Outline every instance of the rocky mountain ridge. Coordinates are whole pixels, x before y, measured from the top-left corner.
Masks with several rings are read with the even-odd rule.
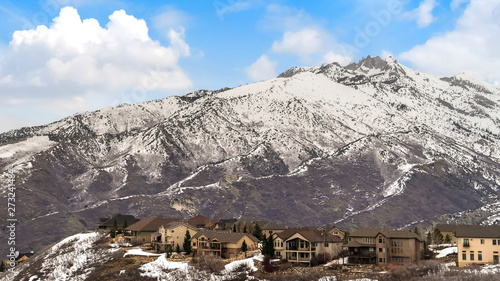
[[[434,219],[496,205],[500,191],[500,88],[464,74],[441,78],[417,72],[402,65],[392,58],[369,57],[345,67],[335,63],[316,67],[295,67],[270,80],[220,91],[199,91],[180,97],[174,97],[133,105],[123,105],[74,116],[47,125],[11,131],[0,135],[0,168],[4,171],[16,167],[21,227],[35,231],[20,235],[29,251],[45,240],[54,241],[85,228],[93,228],[97,219],[116,212],[129,213],[139,217],[154,215],[185,217],[199,213],[215,217],[248,217],[272,220],[290,225],[337,225],[348,227],[375,225],[401,227],[427,223]],[[492,207],[471,219],[477,223],[493,223],[500,210]],[[59,223],[64,231],[59,232],[50,228],[53,223]],[[6,197],[4,182],[1,196]]]

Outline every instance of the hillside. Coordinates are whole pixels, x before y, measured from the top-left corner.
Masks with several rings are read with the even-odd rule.
[[[232,89],[213,91],[202,90],[179,97],[172,97],[134,105],[123,105],[74,116],[43,126],[15,130],[0,135],[0,168],[5,174],[9,168],[16,168],[17,206],[16,216],[21,221],[18,238],[25,250],[39,250],[42,246],[88,228],[94,228],[98,219],[119,212],[141,217],[152,215],[187,217],[198,213],[223,218],[242,216],[270,220],[289,225],[338,225],[342,227],[373,226],[407,227],[450,218],[485,224],[498,223],[500,186],[500,88],[464,74],[440,78],[412,70],[393,60],[368,57],[359,62],[343,67],[335,63],[319,67],[293,68],[273,79]],[[1,197],[6,201],[6,184],[4,180]]]

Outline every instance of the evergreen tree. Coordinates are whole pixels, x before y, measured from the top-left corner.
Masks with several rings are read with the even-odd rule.
[[[274,240],[271,234],[267,239],[265,235],[264,236],[262,242],[263,246],[261,250],[261,253],[265,256],[274,256],[274,250],[275,252],[274,245]]]
[[[417,227],[415,227],[413,232],[419,236],[420,236],[420,233]]]
[[[241,222],[238,223],[237,231],[240,232],[242,231],[241,224]]]
[[[245,240],[243,240],[241,248],[242,252],[246,253],[248,249],[248,248],[247,244]]]
[[[444,237],[444,242],[447,244],[451,243],[451,238],[449,234],[446,234],[445,239]]]
[[[124,220],[123,229],[124,229],[128,227],[128,223],[126,219]]]
[[[176,253],[178,253],[178,255],[181,251],[179,244],[177,244],[176,247]]]
[[[434,229],[432,236],[434,244],[441,244],[443,240],[443,236],[439,229],[435,228]]]
[[[432,238],[430,230],[427,234],[427,238],[426,239],[427,245],[431,245],[432,243]]]
[[[247,227],[245,223],[243,232],[246,233],[247,233]]]
[[[252,234],[254,236],[260,240],[262,241],[264,237],[262,236],[264,236],[262,232],[262,230],[259,225],[260,224],[256,223],[253,231]]]
[[[191,252],[191,238],[189,230],[187,230],[184,238],[183,247],[184,251],[189,255]]]
[[[232,231],[236,233],[237,232],[236,228],[236,224],[233,224],[233,230]]]

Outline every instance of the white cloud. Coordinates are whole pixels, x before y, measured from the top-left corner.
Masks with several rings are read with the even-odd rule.
[[[259,59],[246,69],[247,75],[252,81],[260,81],[276,77],[277,76],[276,71],[276,67],[278,63],[277,61],[271,61],[267,55],[262,55]]]
[[[500,37],[495,35],[500,33],[500,3],[496,0],[471,0],[464,13],[457,22],[455,30],[429,39],[425,44],[416,46],[410,50],[401,54],[399,57],[410,62],[417,69],[421,71],[438,75],[452,75],[462,72],[467,72],[493,83],[500,84],[500,71],[498,67],[500,64]]]
[[[353,61],[353,57],[352,56],[348,56],[336,53],[332,52],[334,51],[329,51],[323,58],[323,62],[326,63],[331,63],[336,62],[343,66],[348,64],[352,62]]]
[[[162,12],[153,18],[153,25],[158,31],[164,30],[168,30],[172,29],[177,30],[183,28],[185,28],[189,26],[193,20],[192,16],[191,16],[184,12],[180,10],[176,9],[172,7],[166,7]]]
[[[427,27],[428,26],[433,22],[435,21],[435,18],[432,13],[434,9],[437,4],[436,0],[422,0],[424,1],[420,2],[419,7],[405,14],[407,18],[412,19],[417,21],[417,24],[419,28]]]
[[[385,60],[386,58],[390,56],[393,57],[394,57],[393,53],[390,52],[386,50],[382,50],[381,54],[381,58]]]
[[[53,108],[54,101],[61,105],[65,103],[78,104],[78,110],[91,110],[111,105],[111,101],[115,100],[124,93],[131,93],[139,89],[144,92],[153,91],[160,91],[166,95],[186,91],[193,87],[189,77],[179,65],[179,60],[190,55],[189,45],[184,41],[185,33],[182,27],[166,30],[171,46],[162,46],[160,42],[152,40],[148,34],[149,29],[145,21],[126,14],[122,9],[109,16],[109,21],[105,27],[101,27],[95,19],[81,19],[76,9],[65,6],[49,27],[43,25],[30,30],[16,31],[0,62],[0,92],[5,96],[31,102],[32,106],[42,109]],[[70,106],[59,106],[57,111],[61,117],[72,114],[75,108]],[[147,95],[137,96],[122,102],[140,102],[147,99]],[[0,101],[0,109],[8,105]]]
[[[462,5],[469,2],[469,0],[452,0],[451,4],[450,2],[450,7],[454,10],[458,8]]]
[[[323,39],[320,33],[317,29],[305,28],[295,32],[289,31],[285,32],[281,41],[275,41],[272,46],[272,51],[278,53],[286,53],[296,55],[302,57],[306,57],[319,51],[323,44]]]

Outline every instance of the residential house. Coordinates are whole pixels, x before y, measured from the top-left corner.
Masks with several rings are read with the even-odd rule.
[[[328,254],[332,258],[338,255],[342,248],[343,241],[339,236],[333,235],[326,231],[322,230],[302,228],[290,228],[273,234],[275,252],[275,256],[286,260],[291,263],[298,263],[306,265],[310,265],[311,259],[320,254]]]
[[[188,223],[192,225],[197,228],[214,229],[215,225],[218,221],[219,220],[213,220],[209,218],[202,215],[198,215],[194,217],[193,217],[188,220]]]
[[[172,218],[147,217],[129,226],[125,229],[124,239],[129,242],[134,243],[151,243],[151,234],[157,232],[161,225],[166,225],[171,222],[178,221],[178,219]]]
[[[473,264],[499,264],[500,242],[500,225],[490,226],[466,225],[457,225],[456,230],[454,234],[457,239],[458,259],[458,266],[462,267]]]
[[[219,256],[222,258],[232,258],[241,253],[241,248],[244,240],[247,245],[247,251],[253,251],[258,249],[258,239],[250,234],[246,233],[235,233],[229,230],[227,231],[201,230],[192,237],[191,242],[192,250],[198,255],[210,255]]]
[[[116,214],[109,218],[100,218],[99,220],[98,229],[100,229],[111,230],[115,225],[117,226],[117,230],[123,229],[139,221],[140,220],[134,217],[135,216],[129,215]]]
[[[413,263],[419,261],[422,257],[424,249],[424,240],[418,235],[409,231],[399,231],[376,228],[364,228],[356,231],[349,235],[348,242],[343,248],[348,250],[348,263],[355,264],[375,264],[383,266],[389,263],[400,263],[398,264]]]
[[[229,230],[233,229],[233,225],[238,225],[237,223],[237,219],[233,218],[231,219],[222,219],[217,222],[214,226],[214,230]]]
[[[339,238],[344,239],[346,235],[346,233],[345,231],[338,228],[334,226],[332,227],[326,227],[325,230],[329,232],[331,235],[335,235],[341,237]]]
[[[180,246],[181,251],[185,250],[183,246],[185,235],[188,230],[191,237],[193,237],[198,231],[195,227],[187,223],[176,221],[169,223],[165,225],[160,226],[157,232],[153,233],[151,238],[151,242],[153,249],[159,252],[164,252],[170,250],[175,252],[176,244]]]
[[[268,237],[273,234],[282,232],[287,229],[287,227],[283,225],[272,222],[260,222],[264,224],[260,225],[259,223],[259,226],[261,226],[262,232],[266,237]]]
[[[454,246],[456,246],[457,240],[454,234],[457,229],[457,226],[459,225],[447,224],[439,224],[434,227],[439,230],[443,236],[443,241],[445,240],[446,236],[449,236],[450,238],[451,244]]]

